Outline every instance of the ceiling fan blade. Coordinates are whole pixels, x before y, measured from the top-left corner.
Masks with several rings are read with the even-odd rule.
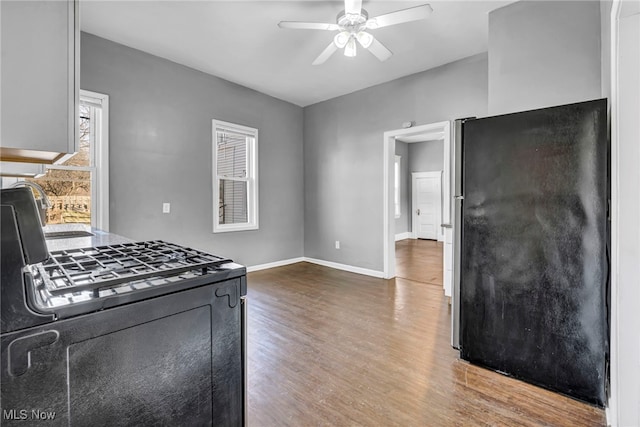
[[[323,63],[333,55],[338,49],[334,42],[331,42],[323,52],[313,61],[312,65],[319,65]]]
[[[359,15],[361,14],[362,0],[345,0],[345,14],[352,14]]]
[[[282,21],[278,23],[278,27],[285,29],[301,29],[322,30],[333,31],[339,29],[338,24],[324,23],[307,22],[287,21]]]
[[[367,28],[374,29],[424,19],[428,17],[433,11],[433,10],[429,4],[410,8],[377,16],[372,18],[367,21]]]
[[[382,62],[383,62],[390,58],[394,54],[374,37],[373,36],[370,46],[369,44],[368,50]]]

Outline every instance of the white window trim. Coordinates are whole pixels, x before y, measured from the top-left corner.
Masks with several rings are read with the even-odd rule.
[[[223,121],[214,119],[212,122],[212,178],[213,186],[213,233],[255,230],[259,229],[258,165],[258,130],[253,128]],[[219,179],[217,175],[217,141],[216,132],[220,130],[227,130],[231,132],[240,132],[253,136],[253,143],[249,145],[247,153],[248,155],[248,162],[247,215],[248,222],[239,224],[219,224]]]
[[[94,207],[92,211],[92,223],[97,228],[105,231],[109,231],[109,97],[108,95],[85,90],[80,90],[80,99],[92,102],[100,105],[101,109],[101,119],[97,123],[97,127],[95,130],[95,136],[99,138],[99,142],[91,147],[92,149],[99,148],[94,153],[94,159],[96,167],[96,174],[94,184],[92,187],[92,200],[95,200]]]
[[[84,90],[80,90],[80,101],[87,101],[91,103],[99,105],[101,110],[101,117],[99,121],[92,120],[92,125],[97,125],[92,134],[98,141],[91,144],[92,155],[94,162],[93,166],[85,167],[66,166],[56,164],[46,167],[46,169],[69,170],[86,170],[92,172],[91,198],[92,202],[91,213],[91,226],[104,231],[109,231],[109,115],[109,95]]]

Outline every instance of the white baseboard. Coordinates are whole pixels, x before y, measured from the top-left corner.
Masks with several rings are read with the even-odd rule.
[[[395,241],[403,240],[412,238],[412,233],[410,232],[403,232],[405,233],[396,234],[395,237]]]
[[[284,266],[296,263],[305,261],[305,257],[298,257],[300,258],[295,258],[268,263],[257,265],[247,267],[247,272],[252,272],[267,269]]]
[[[304,261],[311,263],[345,271],[361,274],[378,278],[383,278],[384,274],[383,272],[354,266],[337,263],[334,262],[305,257]]]
[[[289,259],[247,267],[247,272],[253,272],[273,268],[284,266],[301,262],[307,262],[331,268],[379,278],[383,278],[384,276],[383,272],[334,262],[311,258],[303,257]]]

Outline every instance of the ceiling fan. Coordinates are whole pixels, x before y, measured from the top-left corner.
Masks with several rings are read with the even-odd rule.
[[[286,21],[281,21],[278,26],[285,29],[307,29],[331,31],[338,31],[333,40],[317,58],[313,61],[312,65],[318,65],[323,63],[339,49],[344,49],[344,55],[350,57],[356,56],[356,42],[369,51],[381,61],[385,61],[392,56],[392,52],[367,31],[380,28],[427,18],[433,11],[429,4],[410,8],[389,13],[370,18],[366,10],[362,9],[362,0],[345,0],[345,9],[338,14],[335,24],[329,23]]]

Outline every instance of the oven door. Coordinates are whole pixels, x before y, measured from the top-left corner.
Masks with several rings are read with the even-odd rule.
[[[244,424],[243,382],[244,378],[241,306],[240,299],[241,277],[231,280],[56,322],[2,336],[2,425],[45,418],[61,425],[202,425],[239,426]]]

